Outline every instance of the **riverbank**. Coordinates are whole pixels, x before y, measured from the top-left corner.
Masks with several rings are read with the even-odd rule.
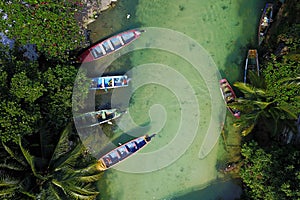
[[[86,29],[89,24],[93,22],[97,19],[100,12],[107,10],[112,7],[113,7],[117,0],[82,0],[80,4],[82,7],[80,11],[78,11],[75,17],[79,24],[82,29]]]

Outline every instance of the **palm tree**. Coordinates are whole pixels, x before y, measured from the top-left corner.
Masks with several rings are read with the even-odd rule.
[[[291,124],[290,121],[297,118],[297,113],[294,113],[292,107],[288,104],[281,104],[275,100],[272,100],[268,95],[263,78],[256,76],[253,72],[249,75],[252,76],[252,85],[246,84],[239,82],[234,83],[234,86],[238,88],[244,95],[244,98],[238,98],[236,103],[232,104],[231,107],[235,108],[241,111],[242,114],[240,119],[236,123],[241,126],[242,130],[242,135],[245,136],[249,134],[253,130],[255,126],[259,124],[263,126],[271,133],[271,136],[281,133],[285,127]]]
[[[40,157],[35,155],[25,148],[26,142],[20,138],[18,147],[9,147],[9,145],[2,143],[1,152],[1,160],[4,160],[0,166],[0,195],[1,199],[10,199],[14,198],[21,199],[89,199],[95,199],[98,193],[92,183],[100,179],[102,175],[97,168],[97,161],[90,156],[87,155],[84,146],[79,142],[73,141],[73,146],[69,139],[71,126],[68,126],[63,132],[53,151],[50,152],[51,148],[47,141],[48,135],[40,133],[46,137],[40,137],[40,145],[42,152]]]
[[[284,84],[293,85],[300,85],[300,76],[292,78],[286,78],[280,81]]]

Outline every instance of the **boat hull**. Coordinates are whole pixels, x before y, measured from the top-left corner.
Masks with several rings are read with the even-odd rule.
[[[258,45],[262,45],[261,44],[265,38],[267,33],[269,29],[269,27],[273,19],[273,4],[271,3],[267,3],[265,6],[265,7],[262,14],[258,28]]]
[[[247,83],[248,73],[251,69],[251,71],[255,71],[259,77],[260,73],[258,72],[260,71],[258,59],[258,54],[256,49],[249,49],[248,52],[245,65],[244,74],[244,83]]]
[[[114,149],[100,158],[98,161],[98,169],[102,171],[106,170],[114,166],[115,166],[131,156],[135,154],[142,149],[151,142],[151,138],[155,136],[155,134],[151,135],[152,136],[145,135],[134,139]]]
[[[90,88],[92,90],[104,90],[116,88],[127,87],[130,79],[125,75],[121,75],[123,76],[114,76],[100,77],[92,78],[92,82]]]
[[[78,61],[82,63],[92,62],[110,54],[120,49],[129,44],[141,36],[141,31],[133,29],[119,34],[111,37],[91,47],[85,51],[78,57]]]
[[[240,118],[240,111],[239,111],[235,109],[230,108],[228,105],[236,101],[236,96],[232,88],[226,79],[221,79],[219,83],[220,83],[220,90],[223,98],[228,109],[234,117],[239,118]]]
[[[77,124],[79,128],[89,127],[93,127],[98,125],[110,122],[112,120],[116,119],[122,115],[122,112],[118,112],[117,109],[105,109],[107,110],[102,110],[85,113],[74,117],[74,120],[76,124]]]

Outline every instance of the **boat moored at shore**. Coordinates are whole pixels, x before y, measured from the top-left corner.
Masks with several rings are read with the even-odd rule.
[[[105,110],[101,110],[85,113],[74,117],[74,120],[76,124],[77,124],[79,128],[89,127],[93,127],[101,124],[108,123],[112,120],[113,120],[119,117],[124,113],[122,112],[120,112],[116,109],[103,109]]]
[[[114,149],[100,158],[98,161],[98,170],[103,171],[108,169],[114,166],[123,161],[129,157],[133,155],[139,151],[151,142],[152,137],[153,137],[157,134],[155,134],[149,135],[145,135],[134,139]]]
[[[91,62],[99,59],[116,51],[129,44],[135,40],[140,37],[142,31],[141,31],[134,29],[132,30],[126,31],[111,37],[93,46],[88,49],[81,54],[78,59],[79,62],[84,63]]]
[[[266,4],[261,17],[258,28],[258,45],[262,45],[261,44],[265,38],[266,35],[269,29],[270,25],[273,20],[273,5],[272,3],[268,3]]]
[[[252,71],[256,72],[259,77],[260,72],[258,71],[260,71],[258,58],[258,54],[256,49],[249,49],[248,52],[245,65],[244,74],[244,83],[248,82],[247,81],[248,72],[251,70]]]
[[[239,118],[240,118],[240,111],[236,109],[230,108],[228,105],[236,101],[236,96],[232,88],[226,79],[222,79],[221,81],[220,79],[220,88],[222,96],[228,109],[232,114],[234,117]]]
[[[130,80],[127,76],[128,75],[122,75],[118,76],[109,76],[92,78],[92,82],[90,88],[92,90],[96,90],[101,89],[105,90],[110,89],[124,87],[128,86],[128,84]]]

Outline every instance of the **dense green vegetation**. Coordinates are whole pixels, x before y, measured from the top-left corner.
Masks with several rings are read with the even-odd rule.
[[[262,148],[255,142],[248,142],[250,143],[245,143],[242,149],[242,154],[244,158],[243,162],[243,166],[240,172],[242,180],[245,185],[244,190],[245,193],[242,199],[270,199],[274,200],[289,199],[299,199],[300,195],[300,179],[299,162],[300,150],[296,149],[291,146],[286,146],[284,147],[276,145],[270,146],[268,149]]]
[[[25,4],[20,1],[0,1],[1,16],[0,27],[7,37],[14,40],[14,45],[12,49],[6,45],[0,44],[0,113],[0,137],[1,141],[0,150],[1,163],[0,168],[0,199],[95,199],[98,194],[95,190],[93,183],[99,179],[101,175],[95,168],[96,160],[92,158],[77,138],[76,133],[71,127],[72,119],[72,94],[74,83],[78,70],[72,54],[83,44],[84,38],[82,32],[74,17],[80,7],[75,0],[63,1],[55,0],[51,1],[29,0]],[[27,44],[32,44],[37,55],[38,59],[25,56],[26,50],[23,46]]]
[[[36,0],[27,0],[26,3],[20,3],[23,1],[11,1],[14,3],[7,3],[10,1],[1,1],[0,6],[1,4],[2,16],[4,13],[8,16],[6,20],[1,20],[1,30],[7,30],[5,34],[10,38],[14,38],[18,47],[28,44],[35,44],[40,56],[45,56],[46,60],[55,59],[53,60],[62,59],[68,59],[69,52],[79,47],[82,41],[82,34],[74,18],[76,10],[80,9],[80,8],[75,1],[64,1],[54,0],[50,1]]]
[[[241,199],[300,199],[300,164],[299,135],[297,140],[293,139],[298,132],[296,126],[296,122],[300,113],[300,86],[299,82],[300,72],[299,36],[300,26],[300,19],[298,14],[300,8],[296,1],[287,0],[280,11],[279,16],[276,20],[273,29],[271,28],[269,40],[259,49],[264,56],[260,58],[261,62],[261,76],[259,77],[253,73],[250,74],[250,84],[236,83],[233,85],[244,94],[233,106],[241,110],[242,117],[234,123],[241,129],[241,135],[244,136],[241,152],[242,156],[241,165],[239,174],[242,181],[243,189],[244,193]]]
[[[2,15],[7,15],[7,20],[1,20],[1,30],[7,30],[5,33],[8,37],[14,39],[15,43],[14,48],[9,50],[7,46],[2,46],[1,56],[0,77],[1,97],[0,95],[1,104],[0,108],[2,113],[0,121],[0,125],[1,141],[8,141],[13,140],[16,142],[18,137],[37,133],[39,131],[41,124],[46,124],[50,128],[54,135],[60,132],[67,124],[71,116],[71,96],[74,82],[77,72],[77,68],[69,63],[72,58],[70,52],[78,47],[83,40],[80,28],[74,18],[74,11],[77,7],[72,1],[62,2],[58,1],[54,1],[47,3],[38,3],[44,1],[29,1],[27,5],[16,0],[16,3],[12,3],[0,2]],[[31,60],[23,56],[24,50],[19,49],[28,43],[36,45],[36,51],[39,55],[38,60]]]

